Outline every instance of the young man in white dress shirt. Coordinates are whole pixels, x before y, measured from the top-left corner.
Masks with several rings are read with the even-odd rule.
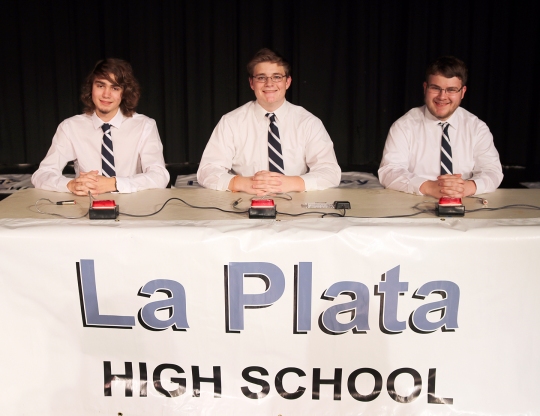
[[[334,153],[333,144],[321,121],[303,108],[289,103],[285,98],[286,90],[291,86],[290,65],[280,55],[268,49],[261,49],[247,65],[250,85],[255,94],[256,99],[223,116],[215,128],[203,154],[197,174],[199,184],[210,189],[236,191],[257,195],[265,195],[274,193],[317,190],[338,186],[341,178],[341,172]],[[278,163],[269,162],[269,153],[274,152],[273,148],[269,148],[269,128],[273,128],[273,136],[281,148]]]
[[[379,171],[379,180],[384,187],[400,191],[421,195],[428,195],[438,198],[445,197],[462,197],[494,191],[501,183],[503,176],[498,154],[493,142],[493,137],[486,124],[475,116],[459,106],[467,90],[467,69],[463,61],[447,55],[436,60],[426,70],[426,80],[423,85],[425,105],[411,110],[392,125],[387,138]],[[441,165],[441,141],[443,134],[444,128],[451,146],[451,169],[442,174]]]
[[[99,194],[111,192],[129,193],[152,188],[165,188],[169,181],[169,174],[165,166],[163,155],[163,148],[155,121],[135,111],[140,95],[140,88],[129,63],[119,59],[110,58],[98,62],[83,84],[81,98],[85,107],[84,114],[65,119],[59,126],[46,156],[32,177],[32,182],[36,188],[61,192],[71,192],[77,195]],[[112,141],[111,172],[103,165],[102,148],[105,130]],[[73,161],[76,175],[75,179],[70,179],[61,174],[68,161]]]

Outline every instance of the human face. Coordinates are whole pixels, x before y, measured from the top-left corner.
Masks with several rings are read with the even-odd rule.
[[[122,87],[115,83],[111,83],[109,80],[96,78],[93,83],[92,92],[92,100],[95,106],[95,112],[99,118],[106,122],[111,120],[116,115],[122,100]],[[114,75],[110,74],[111,79],[115,80]]]
[[[430,75],[427,82],[423,83],[425,103],[430,113],[438,119],[444,121],[451,117],[451,116],[459,106],[466,92],[466,86],[462,86],[462,82],[458,77],[447,78],[439,74],[435,75]],[[458,93],[450,95],[445,91],[434,93],[428,88],[430,85],[434,85],[444,89],[452,87],[463,88]]]
[[[283,104],[285,100],[285,94],[291,83],[291,78],[290,76],[277,83],[273,81],[270,77],[276,75],[280,75],[285,76],[285,72],[284,67],[275,63],[267,62],[263,62],[255,65],[253,76],[266,76],[267,78],[266,82],[256,82],[253,78],[249,78],[250,85],[255,94],[257,101],[266,111],[273,112]]]

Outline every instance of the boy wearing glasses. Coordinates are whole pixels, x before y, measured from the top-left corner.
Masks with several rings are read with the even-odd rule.
[[[321,121],[303,108],[287,102],[285,98],[286,90],[291,86],[290,65],[283,57],[268,49],[261,49],[247,65],[250,86],[254,92],[256,100],[250,102],[223,116],[214,130],[203,154],[197,174],[199,184],[210,189],[243,192],[260,196],[275,193],[320,190],[339,185],[341,174],[335,155],[332,142]]]
[[[445,197],[463,197],[495,191],[501,183],[503,176],[498,154],[493,142],[493,137],[486,124],[459,106],[466,92],[467,68],[461,60],[451,56],[447,56],[436,59],[427,69],[425,81],[423,85],[425,105],[411,110],[392,125],[387,138],[379,171],[379,180],[385,188],[421,195],[428,195],[438,198]]]

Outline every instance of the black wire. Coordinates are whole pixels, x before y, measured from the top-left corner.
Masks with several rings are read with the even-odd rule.
[[[467,213],[482,211],[494,211],[508,209],[514,208],[518,208],[536,210],[540,210],[540,207],[538,206],[531,205],[527,204],[510,204],[512,205],[508,205],[500,207],[494,207],[492,208],[488,207],[484,207],[471,210],[466,210],[466,214]]]
[[[433,213],[433,211],[423,210],[412,214],[407,214],[391,216],[374,217],[372,216],[363,217],[357,216],[347,216],[347,218],[368,219],[382,219],[399,218],[412,217],[425,213]]]
[[[217,207],[196,206],[191,204],[179,198],[174,197],[169,199],[164,203],[160,209],[152,213],[148,214],[131,214],[123,212],[119,212],[118,214],[133,217],[147,217],[155,215],[162,211],[169,201],[176,200],[180,201],[189,207],[199,209],[212,209],[217,210],[223,212],[237,214],[244,214],[249,212],[249,210],[241,211],[235,211],[227,210]],[[296,217],[297,216],[307,215],[312,214],[320,214],[323,218],[326,216],[341,217],[345,217],[345,209],[342,214],[336,213],[327,213],[321,212],[311,211],[295,214],[280,212],[276,211],[276,215],[277,214]]]
[[[366,217],[354,216],[347,216],[347,218],[369,219],[381,219],[400,218],[413,217],[424,213],[429,214],[434,214],[436,210],[423,209],[419,208],[419,206],[426,203],[427,202],[420,202],[413,206],[412,209],[414,209],[418,210],[418,212],[410,214],[396,215],[390,216],[376,217],[370,216]]]
[[[322,212],[312,211],[308,211],[295,214],[288,213],[282,212],[276,212],[276,214],[290,216],[294,217],[312,214],[316,214],[321,215],[322,219],[323,218],[327,216],[338,217],[345,217],[345,211],[344,209],[342,214],[338,213],[331,213],[333,212],[328,213]]]
[[[119,212],[118,214],[133,217],[147,217],[155,215],[162,211],[167,204],[172,200],[176,200],[180,201],[189,207],[199,209],[212,209],[217,210],[223,212],[237,214],[244,214],[249,211],[237,211],[225,210],[218,207],[205,207],[192,205],[183,200],[179,198],[173,197],[164,202],[160,209],[152,213],[148,214],[131,214],[123,212]]]
[[[79,219],[87,216],[89,212],[89,211],[82,215],[77,217],[73,217],[67,216],[61,214],[42,211],[41,211],[40,207],[41,206],[37,204],[41,201],[47,201],[52,205],[57,205],[56,203],[47,198],[41,198],[36,201],[34,205],[37,210],[40,214],[56,216],[66,219]],[[45,205],[46,204],[42,204],[40,205]]]
[[[433,211],[429,210],[422,210],[415,213],[411,214],[396,215],[394,216],[378,217],[379,218],[400,218],[413,217],[424,213],[429,214],[433,213]]]
[[[273,199],[282,199],[288,201],[292,201],[292,199],[293,199],[291,195],[287,193],[282,193],[278,194],[271,194],[267,196],[258,197],[256,196],[252,197],[251,200],[258,199],[268,199],[269,197]]]
[[[377,219],[413,217],[423,213],[431,213],[431,211],[424,210],[411,214],[407,214],[395,216],[377,217],[370,217],[348,216],[346,215],[346,211],[344,208],[342,213],[338,213],[328,212],[330,213],[315,211],[308,211],[295,214],[276,211],[276,214],[287,216],[296,217],[307,215],[315,214],[319,215],[323,218],[328,216],[333,217],[341,217],[364,219],[374,218]],[[237,214],[244,214],[249,212],[249,210],[241,211],[236,211],[226,210],[218,207],[196,206],[189,203],[179,198],[174,197],[167,200],[158,211],[148,214],[131,214],[123,212],[119,212],[119,214],[131,217],[147,217],[155,215],[162,211],[169,201],[177,200],[192,208],[201,209],[211,209],[223,212]],[[412,208],[417,209],[419,203]]]

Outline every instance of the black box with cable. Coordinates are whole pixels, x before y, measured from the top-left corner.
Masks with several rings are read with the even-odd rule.
[[[251,206],[248,212],[250,219],[276,219],[276,207],[273,199],[255,199],[251,201]]]
[[[349,201],[334,201],[333,205],[334,207],[334,209],[351,209],[351,205]]]
[[[115,200],[93,200],[91,206],[89,209],[89,219],[116,219],[119,214],[119,206],[115,204]]]
[[[463,217],[465,214],[465,208],[462,202],[461,198],[444,197],[439,199],[437,206],[437,215],[441,217]]]

